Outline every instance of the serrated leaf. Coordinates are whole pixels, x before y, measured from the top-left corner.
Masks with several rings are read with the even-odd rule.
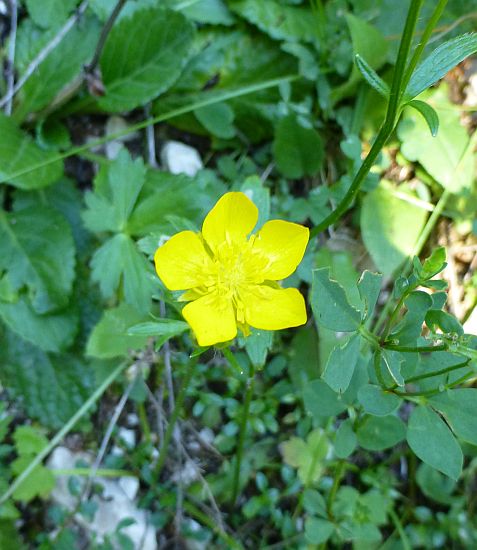
[[[324,153],[323,144],[320,136],[314,128],[306,128],[299,123],[295,115],[288,115],[280,121],[276,129],[275,138],[273,145],[273,154],[279,170],[286,177],[292,179],[297,179],[307,175],[311,176],[316,174],[320,168],[323,160]]]
[[[96,21],[89,18],[80,25],[76,25],[63,39],[60,46],[54,49],[38,67],[27,81],[18,94],[18,102],[14,111],[14,118],[18,121],[24,120],[29,113],[37,112],[51,104],[60,93],[77,77],[81,74],[83,67],[92,56],[100,33],[100,28]],[[38,5],[43,14],[43,4],[33,0],[33,4]],[[57,4],[64,4],[63,0],[45,0]]]
[[[1,340],[0,350],[1,364],[0,371],[3,384],[13,396],[19,398],[31,418],[37,419],[45,426],[55,429],[62,427],[80,407],[89,396],[94,386],[94,378],[92,370],[88,365],[69,355],[49,355],[8,332]]]
[[[27,480],[24,480],[15,490],[13,494],[13,498],[26,503],[38,496],[43,497],[47,497],[53,489],[55,485],[55,479],[53,473],[48,469],[41,465],[39,465],[31,471]],[[30,464],[34,457],[24,456],[16,459],[11,463],[12,472],[17,476],[21,474]]]
[[[422,406],[417,406],[411,414],[409,421],[407,435],[407,441],[413,452],[425,463],[446,475],[452,479],[457,480],[462,472],[463,459],[462,450],[450,430],[438,414],[428,407]]]
[[[356,54],[355,59],[356,64],[361,74],[365,79],[369,85],[384,97],[388,97],[390,92],[389,87],[386,82],[384,82],[374,70],[366,61],[360,54]]]
[[[0,113],[0,182],[5,182],[21,189],[29,190],[43,188],[57,181],[63,175],[63,165],[62,161],[51,162],[57,153],[46,152],[36,145],[31,137],[21,131],[11,118]],[[32,170],[14,178],[10,176],[17,172],[26,172],[31,166]],[[34,168],[44,162],[46,166]]]
[[[395,196],[387,186],[381,184],[377,189],[367,194],[363,201],[360,222],[363,240],[373,260],[380,272],[387,276],[391,275],[408,257],[413,250],[416,242],[420,235],[427,218],[427,212]]]
[[[94,232],[110,231],[115,232],[123,231],[134,208],[145,181],[146,169],[141,157],[133,161],[127,151],[123,149],[112,163],[98,175],[95,181],[95,191],[86,194],[85,199],[88,208],[83,213],[83,219],[87,228]]]
[[[20,426],[15,429],[13,437],[16,450],[19,455],[31,455],[38,454],[48,443],[46,437],[31,426]]]
[[[101,71],[106,94],[97,101],[102,108],[109,111],[127,111],[144,104],[158,96],[169,88],[178,78],[184,66],[191,47],[194,34],[194,27],[181,13],[164,8],[139,10],[130,17],[122,19],[113,28],[107,39],[100,61]]]
[[[323,462],[327,455],[329,447],[329,441],[324,432],[321,428],[317,428],[309,433],[305,441],[297,437],[293,437],[289,440],[284,442],[279,446],[286,463],[298,469],[298,475],[305,486],[307,486],[319,479],[323,470]]]
[[[360,324],[361,318],[359,313],[349,302],[344,289],[335,281],[330,279],[329,268],[321,268],[313,271],[313,281],[311,303],[314,315],[317,322],[330,329],[336,331],[351,332],[355,331]]]
[[[437,135],[439,127],[439,119],[438,115],[432,106],[427,103],[423,101],[417,100],[412,100],[407,104],[415,109],[422,115],[428,126],[432,136],[434,137]]]
[[[145,346],[147,340],[147,336],[141,335],[128,335],[128,329],[133,326],[146,321],[146,317],[127,304],[124,303],[116,308],[105,311],[101,319],[92,332],[88,341],[86,350],[86,354],[93,357],[104,359],[122,356],[126,356],[130,350],[140,349]]]
[[[357,285],[361,299],[364,303],[363,314],[363,320],[366,320],[370,318],[374,312],[379,296],[381,289],[382,279],[382,275],[365,270],[362,274],[357,284]]]
[[[477,33],[472,33],[459,36],[444,43],[439,46],[420,64],[414,72],[410,80],[405,94],[408,98],[412,99],[444,77],[449,71],[470,55],[477,52]]]
[[[349,385],[359,358],[360,344],[360,337],[354,334],[343,347],[339,345],[335,347],[330,355],[323,374],[323,378],[328,385],[337,393],[344,393]]]
[[[72,344],[78,328],[78,316],[75,309],[71,307],[54,313],[40,315],[35,312],[25,297],[20,297],[17,302],[11,303],[0,302],[0,317],[7,326],[26,340],[46,351],[57,352],[64,351]]]
[[[302,41],[307,42],[314,42],[317,37],[317,31],[316,22],[310,9],[296,6],[288,6],[281,4],[274,0],[262,0],[259,3],[254,0],[241,0],[231,3],[231,9],[274,39],[292,42]]]
[[[127,234],[119,233],[104,243],[94,254],[91,261],[92,275],[93,281],[97,282],[104,298],[110,298],[116,293],[120,285],[123,285],[125,299],[127,303],[144,313],[149,310],[154,286],[152,280],[149,276],[151,269],[147,260],[139,251],[133,240]]]
[[[464,440],[474,445],[477,445],[477,389],[473,388],[457,388],[434,396],[429,398],[429,403],[443,415],[456,435]]]
[[[26,0],[26,5],[29,13],[34,22],[39,26],[47,29],[51,27],[56,27],[66,21],[69,13],[77,5],[77,0],[43,0],[39,3],[38,0]]]
[[[17,212],[8,213],[0,211],[0,248],[3,252],[0,256],[0,270],[5,270],[13,290],[18,291],[25,286],[28,290],[33,309],[38,313],[46,313],[67,306],[74,278],[75,256],[75,248],[70,226],[60,213],[52,209],[37,205]]]

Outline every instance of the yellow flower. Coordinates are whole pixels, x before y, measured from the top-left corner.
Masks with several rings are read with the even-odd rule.
[[[154,259],[157,273],[167,288],[171,290],[186,290],[180,300],[191,301],[183,309],[182,314],[191,327],[201,347],[231,340],[237,335],[237,325],[247,336],[250,326],[266,330],[276,330],[303,325],[307,320],[305,301],[296,288],[281,288],[275,281],[282,280],[293,273],[302,259],[309,239],[309,228],[293,223],[279,220],[267,221],[258,233],[247,238],[256,225],[258,218],[258,209],[246,195],[240,192],[231,192],[223,195],[205,218],[201,233],[183,231],[175,235],[156,251]]]

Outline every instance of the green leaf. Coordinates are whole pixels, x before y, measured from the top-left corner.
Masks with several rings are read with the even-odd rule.
[[[46,351],[57,352],[65,350],[72,344],[78,328],[78,316],[76,312],[72,307],[53,313],[40,315],[35,312],[25,297],[20,297],[18,301],[14,303],[10,303],[0,302],[0,316],[5,324],[13,331],[20,335],[21,337]]]
[[[26,0],[26,5],[29,13],[34,22],[39,26],[47,29],[58,26],[65,22],[69,14],[76,5],[78,0],[42,0],[42,2],[38,2],[38,0]]]
[[[330,279],[329,270],[328,268],[313,270],[313,279],[311,303],[313,311],[316,321],[331,330],[347,332],[352,332],[356,330],[360,324],[361,320],[359,312],[354,307],[350,305],[343,287],[336,282]]]
[[[373,273],[367,270],[362,273],[357,285],[361,299],[364,303],[363,314],[363,320],[368,320],[372,316],[380,294],[382,281],[382,275],[377,273]]]
[[[269,331],[254,329],[252,329],[251,334],[245,339],[245,348],[251,362],[256,368],[261,368],[265,365],[268,353],[273,341],[273,331]]]
[[[396,327],[391,334],[391,338],[399,341],[400,345],[416,345],[417,339],[421,336],[422,328],[427,312],[433,305],[432,299],[426,292],[420,291],[413,291],[404,302],[407,312],[402,320]]]
[[[146,321],[145,317],[128,304],[124,303],[114,309],[105,311],[101,319],[92,332],[88,341],[86,351],[86,355],[104,359],[127,355],[130,350],[135,350],[143,348],[147,341],[147,336],[141,335],[128,335],[128,329],[133,326]]]
[[[90,192],[85,195],[85,201],[88,208],[83,213],[83,219],[87,228],[94,232],[113,231],[123,231],[134,208],[145,181],[146,169],[141,157],[133,161],[127,151],[123,149],[114,161],[98,175],[95,181],[95,192]]]
[[[384,350],[382,354],[382,362],[384,365],[395,384],[403,388],[405,384],[404,379],[401,373],[401,365],[404,359],[400,353],[395,351]]]
[[[326,502],[324,498],[321,493],[316,490],[312,489],[305,489],[303,496],[303,505],[305,510],[310,514],[317,515],[325,517],[327,516],[327,507]]]
[[[335,527],[333,523],[325,519],[311,517],[306,519],[305,524],[305,536],[308,542],[312,544],[320,544],[326,542],[330,538],[334,531]]]
[[[350,32],[354,56],[359,55],[362,59],[366,60],[368,66],[373,70],[377,70],[387,61],[388,43],[383,35],[377,28],[366,21],[348,12],[345,17]],[[360,81],[361,73],[357,66],[353,64],[352,70],[347,82],[333,89],[331,96],[334,103],[352,94],[356,85]]]
[[[172,338],[181,334],[185,331],[189,329],[189,325],[186,322],[172,319],[159,319],[154,322],[141,323],[128,328],[127,335],[138,336],[157,337],[158,339],[156,346],[156,351],[158,347],[160,347],[167,341]]]
[[[310,9],[296,6],[287,6],[279,3],[275,0],[261,0],[259,3],[254,0],[240,0],[234,1],[231,5],[231,9],[274,39],[295,42],[299,41],[310,42],[314,42],[317,37],[317,31],[316,22]]]
[[[44,435],[31,426],[25,426],[27,425],[17,427],[14,433],[13,438],[15,443],[15,447],[18,454],[25,456],[38,454],[43,448],[47,446],[48,442]]]
[[[457,388],[437,395],[429,398],[429,403],[442,414],[456,435],[466,441],[477,446],[477,389],[473,388]]]
[[[100,33],[100,28],[96,21],[88,18],[81,25],[77,25],[69,31],[62,41],[60,46],[54,49],[38,67],[19,92],[18,97],[19,101],[14,111],[14,118],[18,121],[24,120],[29,113],[36,112],[50,105],[73,80],[81,74],[83,67],[92,56]],[[58,4],[64,4],[63,0],[46,0]],[[43,4],[33,0],[34,4],[38,5],[43,10]]]
[[[344,393],[349,385],[359,358],[360,346],[360,338],[357,334],[352,336],[344,346],[336,346],[330,355],[323,374],[323,378],[330,387],[337,393]]]
[[[325,433],[321,428],[317,428],[309,433],[305,441],[297,437],[293,437],[289,440],[282,443],[280,447],[284,460],[289,465],[298,469],[298,476],[304,485],[308,486],[312,483],[317,481],[321,475],[324,467],[324,461],[328,453],[329,445],[329,441]]]
[[[222,102],[197,109],[194,112],[195,116],[208,132],[214,136],[223,139],[230,139],[234,137],[236,132],[233,122],[235,117],[233,109],[226,103]]]
[[[44,498],[48,496],[55,486],[55,478],[52,472],[40,464],[30,472],[27,480],[23,481],[15,490],[13,494],[14,499],[27,503],[37,496]],[[34,457],[32,456],[21,456],[12,462],[11,467],[13,473],[17,476],[21,474],[30,464]]]
[[[0,211],[0,247],[2,251],[0,258],[0,271],[5,270],[11,287],[16,291],[27,287],[33,309],[38,313],[45,313],[67,306],[75,274],[75,246],[69,224],[58,211],[38,205],[15,212],[7,213]]]
[[[354,431],[353,427],[353,423],[350,418],[341,423],[336,433],[334,445],[334,450],[337,457],[343,459],[348,458],[354,451],[357,445],[357,437]]]
[[[431,255],[425,260],[422,266],[417,275],[422,280],[426,280],[430,279],[443,270],[447,266],[446,261],[446,251],[445,247],[438,247],[432,251]]]
[[[432,137],[429,133],[426,121],[417,113],[415,109],[407,108],[397,130],[398,136],[402,143],[401,151],[406,158],[411,161],[418,161],[429,174],[443,187],[453,193],[457,193],[471,188],[474,178],[474,157],[472,148],[469,144],[469,137],[467,131],[461,123],[459,112],[454,109],[447,97],[446,86],[441,85],[437,91],[423,94],[422,98],[432,105],[439,118],[439,131],[436,137]]]
[[[406,432],[405,425],[400,419],[395,416],[385,416],[381,417],[375,416],[368,416],[358,428],[357,434],[359,445],[363,448],[370,451],[381,451],[394,446],[405,438]]]
[[[0,519],[0,547],[3,550],[26,550],[26,546],[22,542],[18,530],[18,528],[15,524],[15,522],[2,519]],[[2,508],[11,503],[7,502]],[[3,513],[4,510],[5,509],[0,509]]]
[[[409,421],[407,435],[407,440],[410,447],[415,454],[425,463],[441,472],[451,478],[457,481],[462,471],[463,459],[462,451],[460,447],[452,433],[440,416],[428,407],[422,406],[417,406],[411,414]]]
[[[98,283],[103,297],[107,299],[115,295],[122,283],[126,302],[141,312],[146,313],[150,308],[154,282],[148,274],[152,271],[147,260],[139,251],[133,240],[127,234],[119,233],[104,243],[94,254],[91,261],[92,280]]]
[[[383,81],[374,70],[366,61],[361,55],[357,54],[355,56],[356,67],[357,66],[360,72],[370,86],[383,96],[388,97],[390,92],[389,87],[386,82]]]
[[[412,252],[427,219],[426,211],[395,196],[389,187],[381,184],[377,189],[367,194],[363,201],[360,222],[364,243],[378,269],[386,276],[390,276],[407,258]]]
[[[384,392],[381,387],[369,384],[367,384],[358,389],[358,400],[361,404],[366,412],[375,416],[386,416],[392,414],[398,409],[402,402],[402,399],[398,396],[392,393]]]
[[[453,501],[452,493],[456,487],[456,482],[424,463],[421,463],[418,468],[416,476],[416,480],[419,487],[425,496],[445,505],[451,505]]]
[[[38,147],[30,137],[19,129],[11,118],[0,113],[0,182],[5,182],[21,189],[37,189],[45,187],[57,181],[63,175],[63,161],[51,162],[56,153],[44,151]],[[25,171],[31,167],[32,171],[12,179],[9,175],[19,171]],[[44,167],[32,168],[44,162]]]
[[[270,217],[270,189],[264,185],[260,177],[254,175],[246,178],[240,189],[244,193],[252,200],[259,210],[259,217],[254,232],[257,232]]]
[[[446,334],[455,334],[462,335],[464,334],[464,330],[460,322],[452,315],[444,311],[431,309],[426,315],[425,321],[427,326],[435,333],[439,329]]]
[[[22,404],[31,418],[37,419],[45,426],[55,429],[62,427],[80,407],[89,396],[94,386],[94,379],[92,370],[88,365],[69,355],[49,355],[8,332],[0,341],[1,345],[0,349],[1,365],[0,370],[2,382],[12,395],[22,400]]]
[[[288,115],[281,120],[278,125],[276,131],[273,146],[273,154],[279,170],[286,177],[292,179],[298,179],[307,175],[311,176],[316,174],[319,170],[322,164],[324,153],[323,144],[320,136],[314,128],[306,128],[299,123],[295,115]]]
[[[100,61],[101,71],[106,94],[98,100],[100,107],[108,111],[128,111],[146,103],[166,91],[178,78],[184,66],[191,48],[194,34],[194,27],[183,15],[178,12],[163,8],[136,11],[130,18],[121,19],[113,28],[107,39]]]
[[[409,82],[405,95],[408,98],[412,99],[434,84],[467,57],[477,51],[477,33],[469,33],[454,38],[440,45],[420,64],[414,72]]]
[[[197,2],[190,3],[180,10],[190,19],[202,23],[217,25],[232,25],[236,20],[223,0],[201,0]],[[184,5],[184,3],[178,0],[179,5]]]
[[[438,132],[439,126],[439,119],[438,115],[432,106],[427,103],[423,101],[417,100],[412,100],[407,104],[415,109],[422,115],[428,126],[432,136],[436,137]]]
[[[327,417],[335,416],[346,410],[347,404],[342,400],[340,395],[335,392],[322,380],[313,380],[305,385],[303,392],[304,403],[306,411],[318,420]]]

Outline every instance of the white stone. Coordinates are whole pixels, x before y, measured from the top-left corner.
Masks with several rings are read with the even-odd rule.
[[[116,158],[122,148],[124,143],[133,139],[137,136],[137,132],[132,132],[108,142],[105,146],[106,157],[111,160]],[[105,128],[105,135],[111,135],[122,132],[127,130],[129,126],[126,120],[122,117],[114,115],[108,118]]]
[[[164,168],[173,174],[185,174],[191,177],[195,176],[203,167],[203,164],[199,154],[196,149],[180,142],[174,141],[168,141],[163,147],[161,151],[161,160]]]
[[[137,493],[139,486],[139,481],[135,477],[122,477],[117,480],[98,477],[94,478],[94,483],[103,487],[101,496],[93,495],[92,500],[97,506],[97,510],[92,521],[87,521],[79,514],[75,515],[75,520],[85,528],[96,534],[97,538],[102,541],[106,535],[114,533],[119,522],[127,518],[133,519],[135,523],[124,528],[122,532],[130,538],[134,547],[144,550],[157,550],[157,545],[154,528],[147,522],[147,515],[145,511],[137,508],[133,500]],[[73,469],[80,459],[90,464],[94,461],[91,455],[84,453],[74,453],[64,447],[58,447],[54,451],[48,461],[48,466],[53,469]],[[58,476],[55,487],[51,495],[52,499],[69,510],[73,510],[77,503],[77,497],[71,495],[68,489],[68,476]]]
[[[128,449],[132,449],[135,447],[136,443],[136,434],[134,430],[121,427],[118,431],[118,435],[119,437],[124,443]]]
[[[3,15],[7,15],[8,12],[7,7],[4,1],[2,0],[0,0],[0,14]]]

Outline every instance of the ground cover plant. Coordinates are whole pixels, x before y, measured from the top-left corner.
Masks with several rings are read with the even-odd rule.
[[[119,549],[474,548],[477,544],[475,501],[477,457],[476,206],[477,16],[474,0],[66,0],[0,0],[1,75],[0,89],[0,549]]]

